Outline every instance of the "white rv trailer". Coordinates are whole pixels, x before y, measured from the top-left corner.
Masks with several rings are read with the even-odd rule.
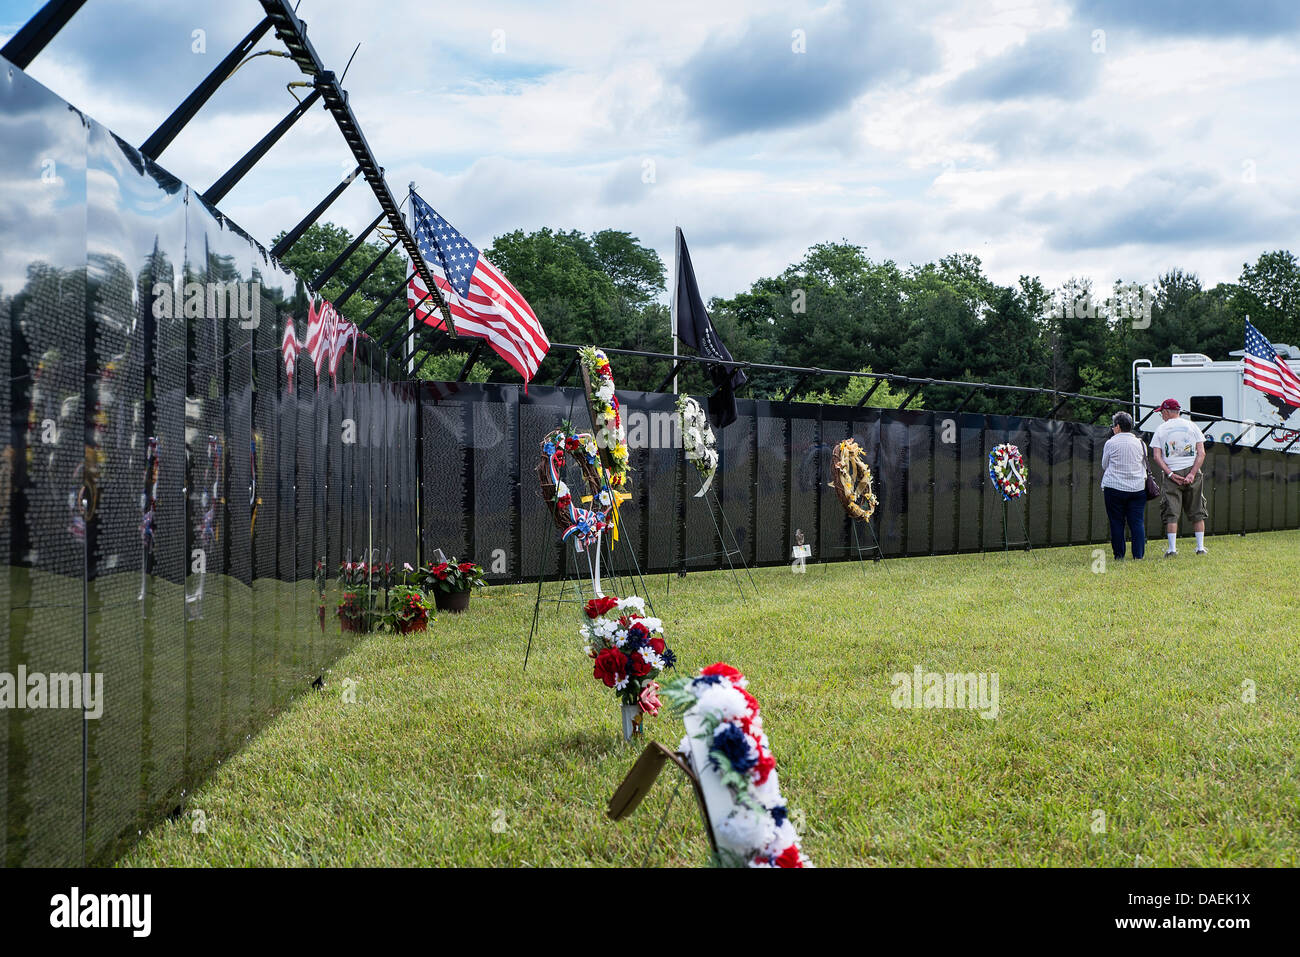
[[[1136,360],[1133,365],[1134,420],[1139,422],[1151,409],[1168,397],[1177,399],[1185,413],[1202,428],[1208,442],[1231,443],[1240,436],[1238,447],[1252,447],[1263,438],[1260,449],[1288,449],[1293,453],[1300,453],[1300,410],[1244,383],[1243,350],[1231,352],[1235,358],[1229,361],[1215,361],[1202,354],[1174,354],[1168,367],[1156,367],[1148,360]],[[1294,369],[1300,370],[1300,348],[1274,342],[1273,349]],[[1153,431],[1159,420],[1157,413],[1143,425],[1143,431]],[[1216,422],[1215,416],[1242,422]],[[1267,426],[1280,426],[1266,438]]]

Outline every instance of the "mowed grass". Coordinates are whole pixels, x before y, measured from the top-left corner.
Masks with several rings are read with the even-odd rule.
[[[684,671],[723,659],[745,670],[759,699],[789,806],[802,814],[804,848],[818,865],[1200,866],[1297,864],[1300,824],[1299,531],[1208,539],[1210,556],[1196,559],[1187,540],[1178,558],[1164,561],[1154,540],[1145,562],[1108,563],[1096,574],[1091,547],[816,566],[800,577],[781,567],[754,572],[762,598],[742,597],[725,573],[693,574],[685,579],[649,578],[648,589]],[[302,697],[194,793],[187,809],[203,810],[207,832],[195,834],[191,819],[159,824],[121,862],[128,865],[704,865],[709,853],[689,790],[683,787],[655,836],[680,775],[665,773],[636,814],[617,824],[605,817],[606,802],[640,751],[621,742],[618,707],[582,655],[577,606],[546,607],[526,675],[521,669],[536,589],[517,585],[476,594],[469,614],[441,616],[423,637],[369,636],[333,667],[322,690]],[[971,710],[898,710],[891,703],[891,676],[919,665],[927,672],[998,672],[1000,714],[992,721]],[[680,720],[662,715],[646,722],[648,736],[676,746],[683,733]],[[344,678],[356,680],[356,703],[343,701]],[[1253,682],[1255,701],[1243,701],[1243,682]]]

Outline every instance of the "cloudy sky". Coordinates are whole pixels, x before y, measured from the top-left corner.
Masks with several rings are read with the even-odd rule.
[[[1060,2],[769,2],[765,0],[426,3],[421,0],[302,0],[298,11],[325,63],[338,73],[360,42],[344,87],[396,195],[412,180],[428,201],[479,246],[514,228],[626,229],[671,261],[673,226],[684,227],[705,296],[728,296],[796,261],[812,243],[843,238],[866,246],[872,258],[921,263],[955,251],[975,253],[1000,283],[1031,273],[1054,285],[1072,275],[1145,282],[1172,265],[1197,272],[1207,284],[1236,278],[1243,262],[1270,248],[1300,249],[1300,4],[1290,0],[1079,0]],[[91,0],[32,65],[31,75],[129,141],[140,143],[262,15],[256,0]],[[163,166],[204,190],[294,105],[285,83],[302,78],[288,60],[262,56],[241,68],[162,157]],[[228,196],[222,208],[263,242],[301,218],[352,165],[340,135],[319,106]],[[373,197],[357,181],[327,216],[355,231],[374,217]],[[7,37],[42,5],[38,0],[0,0],[0,36]],[[279,49],[270,36],[257,49]]]

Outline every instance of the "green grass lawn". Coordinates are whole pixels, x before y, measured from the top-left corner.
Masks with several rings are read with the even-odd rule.
[[[715,572],[675,580],[666,599],[664,575],[647,584],[683,671],[724,659],[745,671],[761,704],[787,801],[804,816],[803,847],[817,865],[1069,865],[1140,866],[1297,865],[1300,840],[1300,654],[1297,650],[1300,531],[1208,539],[1210,556],[1196,559],[1188,541],[1170,561],[1152,541],[1146,562],[1112,562],[1096,574],[1092,547],[816,566],[800,577],[781,567],[754,572],[763,597],[741,598],[730,578]],[[195,834],[189,820],[159,824],[121,862],[134,865],[703,865],[709,858],[697,811],[684,788],[654,839],[677,780],[666,772],[634,816],[616,825],[605,817],[606,802],[640,750],[622,743],[618,707],[582,655],[577,606],[547,607],[526,675],[521,669],[535,589],[495,587],[475,597],[469,614],[442,616],[419,637],[369,636],[333,667],[322,690],[299,699],[194,793],[188,807],[204,811],[207,833]],[[990,721],[972,710],[898,710],[891,704],[892,674],[924,671],[999,673],[999,715]],[[646,719],[647,735],[675,746],[684,732],[679,718]],[[356,680],[356,703],[342,700],[345,678]],[[1255,702],[1243,702],[1243,682],[1253,682]]]

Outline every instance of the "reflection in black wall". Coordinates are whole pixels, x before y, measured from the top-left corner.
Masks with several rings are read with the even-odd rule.
[[[335,596],[316,587],[315,562],[364,530],[381,553],[397,524],[382,525],[353,480],[325,493],[327,478],[340,472],[347,447],[338,428],[344,389],[353,390],[350,357],[342,362],[343,387],[301,355],[291,389],[281,346],[286,316],[302,337],[308,322],[303,284],[184,185],[17,70],[0,74],[0,361],[7,380],[0,396],[0,599],[0,674],[102,675],[102,715],[85,720],[79,708],[6,708],[0,719],[0,862],[7,866],[72,865],[105,861],[180,802],[216,762],[315,678],[345,646],[331,609]],[[414,394],[391,390],[371,394],[372,413],[392,426],[369,437],[362,470],[385,466],[387,502],[403,519],[402,560],[415,561]],[[238,283],[243,299],[208,298],[217,283]],[[384,361],[360,378],[385,379]],[[208,284],[191,301],[186,283]],[[386,459],[395,448],[401,467],[388,470]]]

